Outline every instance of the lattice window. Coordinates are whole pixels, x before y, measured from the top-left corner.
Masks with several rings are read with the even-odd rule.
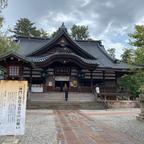
[[[19,66],[9,66],[9,76],[19,76]]]
[[[66,75],[64,74],[69,75],[70,73],[70,68],[68,67],[56,67],[55,70],[55,74],[56,74],[60,75],[58,74],[62,75]]]

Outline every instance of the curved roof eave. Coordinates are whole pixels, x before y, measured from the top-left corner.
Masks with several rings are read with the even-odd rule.
[[[97,60],[93,60],[85,59],[73,53],[54,53],[56,54],[47,55],[49,56],[39,57],[29,57],[31,58],[31,62],[32,61],[36,64],[43,63],[47,63],[53,59],[58,58],[67,58],[68,55],[69,57],[70,58],[76,60],[82,64],[88,66],[89,67],[93,66],[91,67],[95,67],[99,65],[99,62]]]
[[[82,49],[78,43],[77,43],[69,37],[69,35],[64,31],[66,30],[59,30],[58,34],[56,36],[50,40],[49,40],[47,44],[43,46],[39,49],[38,50],[33,52],[27,55],[30,56],[31,56],[39,52],[45,48],[49,46],[59,39],[63,34],[73,45],[77,47],[84,53],[90,57],[94,59],[96,59],[96,58],[87,52]]]
[[[21,55],[16,52],[11,51],[5,54],[1,55],[0,56],[0,60],[4,60],[2,59],[12,56],[17,58],[20,59],[26,63],[28,63],[33,67],[35,67],[34,63],[27,57]]]

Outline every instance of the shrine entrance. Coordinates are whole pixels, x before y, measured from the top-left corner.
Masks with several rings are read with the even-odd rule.
[[[67,86],[69,89],[69,83],[70,77],[68,76],[55,76],[55,89],[58,91],[63,92],[64,91],[64,87]]]
[[[65,91],[64,90],[64,88],[66,85],[69,89],[69,81],[55,81],[55,88],[56,88],[61,92]]]

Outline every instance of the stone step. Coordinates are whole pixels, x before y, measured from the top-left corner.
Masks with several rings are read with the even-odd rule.
[[[49,93],[31,93],[30,101],[42,101],[40,102],[45,101],[65,101],[65,93],[63,92],[51,92]],[[94,97],[92,93],[79,93],[73,92],[75,93],[70,92],[69,95],[68,101],[85,101],[90,102],[94,101]]]
[[[28,109],[56,109],[67,110],[71,110],[69,109],[74,110],[80,109],[83,110],[81,109],[92,110],[96,110],[105,109],[107,108],[105,104],[106,103],[100,102],[68,102],[70,101],[66,102],[65,101],[61,102],[48,102],[32,101],[34,102],[29,102],[27,106]]]

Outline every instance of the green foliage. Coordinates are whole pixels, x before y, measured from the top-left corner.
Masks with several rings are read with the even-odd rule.
[[[58,31],[59,30],[55,31],[51,34],[51,37],[53,38],[57,35]]]
[[[70,36],[72,38],[76,40],[93,40],[89,37],[88,26],[83,26],[73,25],[71,29]],[[59,30],[56,31],[51,34],[51,36],[52,38],[56,36]]]
[[[144,84],[144,72],[142,67],[136,68],[136,66],[144,66],[144,26],[142,25],[135,25],[135,32],[129,34],[130,38],[129,43],[130,45],[135,47],[135,50],[129,49],[125,49],[125,50],[122,56],[122,62],[125,62],[129,64],[133,64],[133,66],[130,70],[132,74],[130,75],[125,75],[121,77],[118,81],[119,86],[124,88],[124,89],[128,91],[135,96],[138,96],[140,94],[141,88]]]
[[[0,0],[0,11],[7,6],[8,3],[6,2],[9,0]]]
[[[17,36],[22,36],[35,37],[33,36],[37,37],[40,37],[41,32],[35,28],[37,27],[34,26],[34,22],[33,24],[29,19],[25,18],[20,18],[17,22],[15,26],[13,31],[11,31],[15,33],[14,34],[15,38]]]
[[[122,59],[121,60],[122,63],[126,63],[130,64],[134,62],[132,62],[133,53],[133,49],[127,48],[125,48],[123,54],[121,56]]]
[[[41,27],[40,31],[41,35],[40,37],[45,38],[49,38],[50,37],[48,33],[43,29]]]
[[[111,48],[107,49],[108,52],[111,57],[115,58],[115,53],[116,49],[114,48]]]
[[[0,55],[8,53],[10,51],[16,51],[18,47],[18,45],[13,41],[12,37],[7,36],[7,32],[3,32],[1,28],[2,28],[3,24],[3,20],[5,19],[1,16],[0,17]],[[0,12],[1,14],[1,10],[7,6],[7,0],[0,0]],[[3,70],[5,70],[1,67],[0,65],[0,69]]]
[[[10,51],[16,51],[18,47],[18,45],[13,41],[12,37],[9,37],[5,35],[1,35],[0,38],[0,55],[8,53]]]
[[[89,38],[88,26],[83,26],[73,25],[71,29],[71,37],[75,39],[76,40],[88,40]]]
[[[144,72],[140,71],[138,72],[137,72],[131,75],[126,75],[128,74],[123,75],[122,77],[118,79],[118,84],[120,87],[121,88],[125,90],[123,91],[127,91],[129,92],[135,97],[139,95],[140,91],[141,84],[142,86],[144,83],[143,79],[144,77]]]
[[[134,52],[134,56],[133,57],[135,64],[135,65],[144,66],[144,46],[140,48],[137,48]]]
[[[5,19],[1,16],[0,17],[0,55],[4,54],[12,50],[15,51],[18,47],[14,41],[13,41],[12,37],[7,36],[7,32],[3,32],[1,28],[2,28],[3,24],[3,20]],[[7,6],[7,0],[0,0],[0,9],[1,9]]]
[[[134,33],[130,33],[128,34],[131,39],[129,39],[129,44],[136,47],[140,48],[144,46],[144,25],[135,25],[135,32]]]
[[[29,19],[25,18],[20,18],[17,22],[12,31],[14,33],[14,37],[20,36],[35,37],[40,37],[45,38],[49,37],[48,33],[42,29],[40,29],[40,30],[35,27],[34,24],[36,23],[31,22]]]

